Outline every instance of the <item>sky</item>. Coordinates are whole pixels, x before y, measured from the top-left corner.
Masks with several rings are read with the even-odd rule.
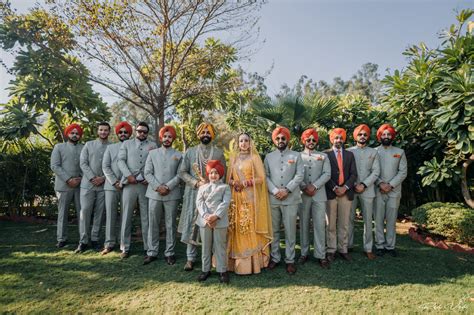
[[[464,8],[474,8],[474,1],[448,0],[287,0],[267,0],[260,12],[261,17],[258,26],[260,30],[259,41],[256,45],[257,51],[250,56],[250,60],[241,60],[240,65],[246,72],[256,72],[265,77],[265,81],[270,96],[277,94],[284,83],[292,87],[303,74],[316,81],[323,80],[331,82],[334,77],[341,77],[347,80],[359,70],[364,63],[371,62],[379,65],[379,73],[383,76],[389,71],[405,68],[406,60],[402,53],[409,46],[423,42],[431,48],[435,48],[440,44],[439,33],[456,23],[456,12]],[[8,93],[5,89],[12,78],[2,67],[0,73],[0,104],[8,101]],[[25,0],[12,0],[12,7],[23,13],[36,2]],[[107,92],[97,87],[97,90],[110,105],[116,99]],[[1,50],[1,58],[7,65],[11,65],[14,59],[7,53]]]

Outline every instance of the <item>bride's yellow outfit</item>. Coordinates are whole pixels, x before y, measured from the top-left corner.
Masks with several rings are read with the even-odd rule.
[[[272,239],[271,216],[264,167],[260,157],[251,143],[250,149],[248,153],[239,152],[238,145],[231,148],[230,163],[227,176],[227,182],[232,186],[232,201],[229,210],[228,247],[228,270],[233,271],[237,274],[245,274],[260,273],[262,268],[267,267],[270,260],[270,250],[269,246]],[[235,188],[235,183],[240,183],[242,190],[237,192]]]

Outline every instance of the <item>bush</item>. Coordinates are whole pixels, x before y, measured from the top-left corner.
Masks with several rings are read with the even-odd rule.
[[[423,205],[413,210],[413,218],[416,223],[430,232],[436,234],[446,237],[448,240],[465,243],[470,245],[474,245],[474,210],[467,208],[462,203],[451,203],[431,202]]]

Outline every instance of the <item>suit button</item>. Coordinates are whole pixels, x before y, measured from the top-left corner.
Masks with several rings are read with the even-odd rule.
[[[311,169],[311,166],[308,168]]]
[[[280,177],[283,179],[283,176]]]

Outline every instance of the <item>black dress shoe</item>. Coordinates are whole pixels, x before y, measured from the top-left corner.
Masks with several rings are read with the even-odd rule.
[[[222,272],[224,273],[219,273],[219,281],[222,283],[228,284],[230,280],[229,278],[229,274],[226,272]]]
[[[393,250],[385,250],[386,253],[393,257],[397,257],[398,255],[398,254],[395,249],[391,249]]]
[[[98,252],[102,251],[101,250],[101,247],[98,241],[91,241],[91,245],[92,249],[93,249]]]
[[[339,256],[343,259],[349,262],[351,262],[353,260],[350,254],[348,253],[339,253]]]
[[[145,256],[143,263],[143,265],[146,265],[156,260],[158,258],[154,256]]]
[[[75,254],[76,252],[76,254],[85,252],[87,248],[87,245],[82,243],[81,244],[80,242],[78,246],[74,252]]]
[[[304,264],[309,260],[309,257],[307,255],[303,255],[299,257],[298,262],[298,263],[303,265]]]
[[[376,249],[375,252],[376,255],[380,257],[384,256],[385,252],[384,249]]]
[[[267,268],[270,270],[271,270],[275,269],[278,265],[279,263],[276,262],[272,260],[271,259],[270,263],[269,263]]]
[[[123,251],[125,252],[121,252],[120,257],[121,259],[125,259],[129,258],[130,255],[129,252]]]
[[[184,268],[185,271],[192,271],[194,268],[194,263],[195,262],[191,261],[188,260],[185,265]]]
[[[349,253],[354,251],[354,248],[348,248],[348,251]]]
[[[201,272],[201,274],[199,275],[197,280],[201,282],[207,280],[207,279],[211,274],[210,270],[209,272]]]
[[[329,260],[325,259],[319,259],[318,261],[320,266],[322,266],[320,267],[324,269],[328,269],[330,268],[330,264]]]
[[[286,266],[286,270],[289,275],[292,275],[296,273],[296,267],[294,263],[287,263]]]
[[[67,243],[65,242],[67,241],[59,241],[56,245],[57,248],[61,248],[65,247]]]
[[[169,256],[165,257],[166,263],[169,265],[174,265],[176,262],[176,258],[173,254],[172,256]]]

